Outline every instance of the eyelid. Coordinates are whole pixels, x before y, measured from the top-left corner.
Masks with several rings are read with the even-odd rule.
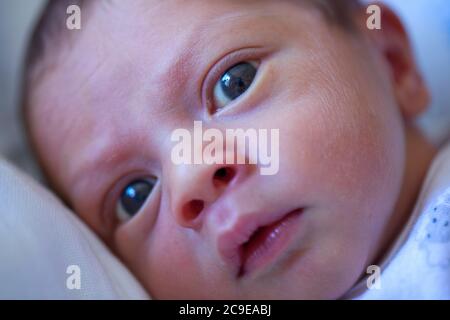
[[[135,180],[156,180],[155,184],[152,190],[140,211],[144,210],[145,207],[147,207],[148,203],[159,186],[160,182],[159,178],[150,174],[141,172],[135,172],[122,177],[116,181],[111,189],[107,193],[104,199],[102,207],[102,220],[107,226],[109,230],[113,230],[115,226],[120,225],[120,222],[116,216],[116,211],[115,213],[117,202],[125,187]]]
[[[228,69],[241,62],[248,61],[260,62],[269,52],[270,48],[256,47],[251,47],[232,52],[223,57],[211,68],[202,84],[202,91],[201,95],[203,110],[207,111],[208,115],[214,115],[211,111],[214,103],[214,99],[212,99],[214,87],[217,82]]]

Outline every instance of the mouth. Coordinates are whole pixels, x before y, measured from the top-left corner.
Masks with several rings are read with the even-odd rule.
[[[276,216],[272,215],[267,216],[257,215],[253,215],[240,219],[232,229],[219,238],[218,248],[221,255],[226,264],[232,269],[237,278],[241,278],[265,267],[275,261],[288,246],[295,234],[297,222],[304,209],[297,209],[286,214]]]

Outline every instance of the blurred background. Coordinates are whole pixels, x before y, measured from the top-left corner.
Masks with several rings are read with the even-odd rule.
[[[20,89],[21,65],[23,58],[27,39],[38,14],[46,0],[0,0],[0,155],[5,157],[30,173],[36,174],[36,169],[29,155],[22,130],[18,108]]]
[[[434,142],[439,145],[450,136],[450,0],[384,0],[394,8],[403,20],[410,35],[417,59],[432,93],[433,102],[429,111],[418,122]],[[5,157],[26,171],[38,177],[36,167],[31,159],[23,136],[20,119],[17,108],[20,95],[20,77],[24,52],[30,31],[45,0],[0,0],[0,156]]]

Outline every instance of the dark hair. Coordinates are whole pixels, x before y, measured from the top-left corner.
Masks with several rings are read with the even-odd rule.
[[[317,7],[318,7],[330,22],[350,30],[354,30],[354,22],[352,18],[352,15],[355,10],[360,7],[360,2],[357,0],[309,0]]]

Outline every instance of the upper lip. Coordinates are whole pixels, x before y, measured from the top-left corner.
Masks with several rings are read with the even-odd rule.
[[[237,278],[240,274],[243,262],[243,245],[249,241],[254,233],[261,228],[268,226],[283,219],[295,210],[292,211],[276,213],[271,212],[265,213],[260,212],[256,213],[241,215],[231,227],[219,235],[217,239],[217,249],[221,258]]]

